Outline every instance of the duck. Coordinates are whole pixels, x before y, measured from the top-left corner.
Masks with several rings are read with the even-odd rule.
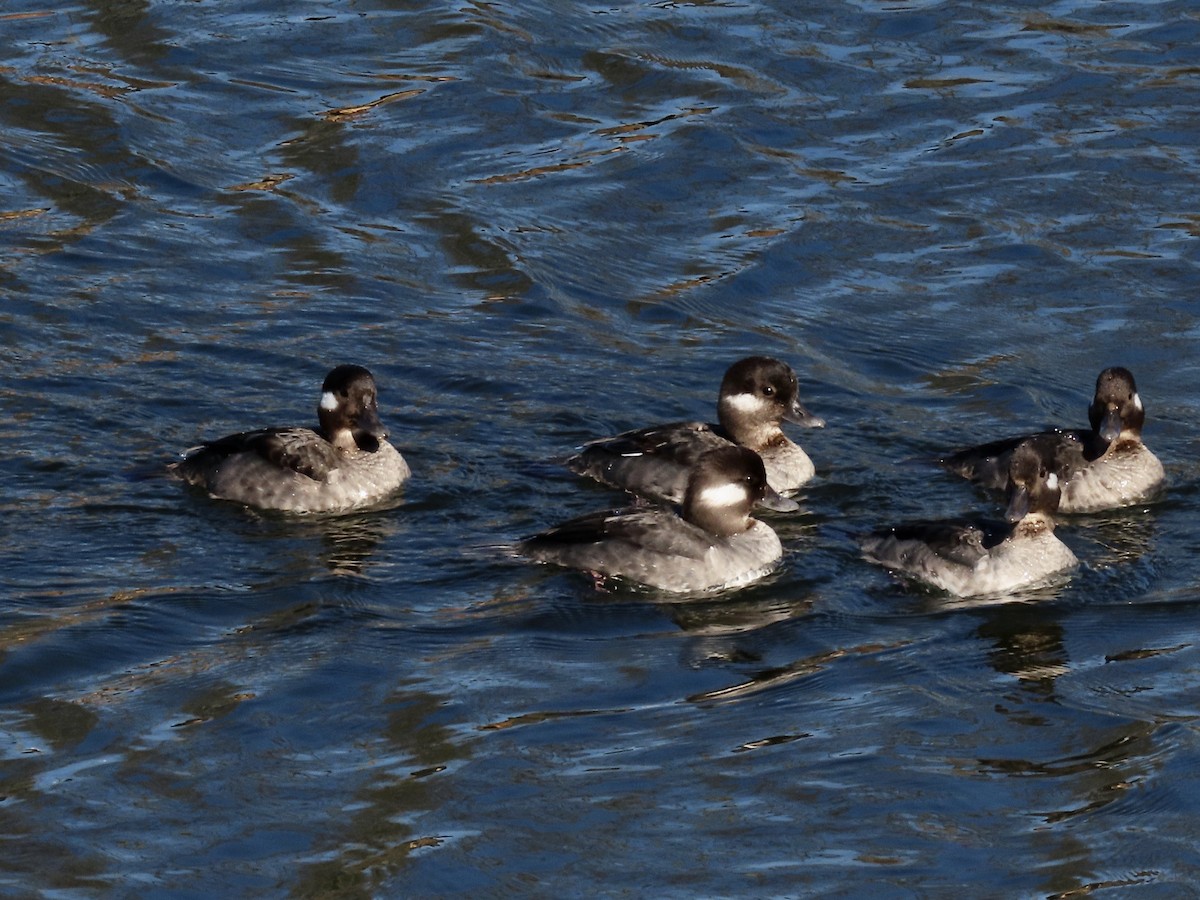
[[[797,375],[787,363],[767,356],[751,356],[735,362],[726,372],[720,386],[717,408],[718,425],[691,421],[648,427],[589,442],[565,460],[566,467],[575,473],[655,502],[682,504],[694,463],[708,450],[738,445],[756,452],[762,459],[770,486],[778,493],[791,494],[815,476],[815,466],[804,450],[785,435],[780,425],[784,420],[809,428],[823,428],[826,422],[808,411],[799,400]]]
[[[1153,498],[1165,484],[1163,463],[1144,445],[1141,435],[1146,412],[1131,372],[1123,367],[1109,367],[1100,372],[1088,413],[1089,429],[1057,429],[1037,433],[1045,466],[1059,477],[1061,492],[1060,512],[1065,514],[1098,512],[1137,504]],[[1005,487],[1009,460],[1015,448],[1033,435],[1023,435],[987,443],[955,452],[939,460],[945,468],[983,487],[997,489]]]
[[[1061,483],[1056,473],[1046,465],[1047,447],[1057,436],[1050,434],[1026,439],[1010,452],[1008,464],[1008,502],[1003,522],[969,518],[918,522],[877,530],[864,537],[860,543],[865,558],[900,575],[961,598],[1008,594],[1043,584],[1078,565],[1077,556],[1056,536],[1054,517],[1061,499]]]
[[[518,542],[517,553],[535,561],[590,572],[599,584],[613,577],[674,594],[706,592],[744,586],[774,571],[783,556],[781,542],[771,526],[750,516],[753,505],[769,505],[783,499],[769,486],[763,460],[748,448],[731,445],[704,452],[691,467],[681,509],[646,505],[585,515]]]
[[[379,418],[376,382],[369,369],[356,365],[340,365],[330,370],[323,382],[317,411],[319,427],[272,427],[237,433],[193,447],[168,467],[173,474],[189,484],[203,488],[214,498],[237,502],[249,507],[293,513],[341,512],[373,505],[391,496],[410,476],[411,470],[401,454],[387,439],[388,435]]]

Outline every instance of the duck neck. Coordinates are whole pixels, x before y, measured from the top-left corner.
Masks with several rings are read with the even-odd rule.
[[[328,433],[328,439],[335,449],[343,453],[350,453],[357,452],[359,448],[352,431],[346,428],[341,428]]]
[[[757,450],[782,442],[786,439],[778,424],[773,422],[747,424],[745,416],[738,410],[731,407],[730,401],[722,400],[718,406],[718,422],[730,440],[742,446]]]
[[[711,534],[726,537],[746,531],[753,526],[754,521],[746,512],[739,516],[728,505],[715,505],[704,502],[703,496],[696,497],[690,491],[684,502],[683,516],[685,520]]]

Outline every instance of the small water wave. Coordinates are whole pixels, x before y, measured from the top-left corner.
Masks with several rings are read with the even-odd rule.
[[[677,894],[834,893],[873,883],[916,894],[989,890],[1046,895],[1190,884],[1195,730],[1194,343],[1194,21],[1169,3],[1052,9],[844,3],[804,8],[767,1],[740,5],[619,3],[603,8],[428,3],[420,6],[94,5],[4,14],[0,236],[3,476],[0,755],[14,772],[1,796],[13,890],[74,893],[127,884],[233,893],[614,892]],[[793,517],[771,516],[787,552],[779,572],[742,592],[676,602],[639,590],[598,593],[586,577],[524,564],[500,551],[524,533],[625,498],[575,479],[555,462],[584,440],[656,422],[711,418],[723,369],[752,352],[786,358],[826,430],[793,432],[818,465]],[[940,452],[1052,424],[1083,426],[1095,373],[1116,363],[1134,370],[1148,411],[1147,439],[1170,473],[1166,496],[1128,510],[1064,519],[1057,528],[1085,564],[1062,585],[989,605],[967,604],[904,584],[861,560],[856,534],[900,519],[997,511],[997,501],[935,467]],[[312,421],[321,375],[337,362],[367,364],[380,380],[382,417],[416,473],[394,502],[354,516],[289,518],[258,513],[187,490],[161,471],[185,446],[243,428]]]

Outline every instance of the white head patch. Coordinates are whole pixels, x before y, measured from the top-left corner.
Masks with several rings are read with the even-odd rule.
[[[331,412],[337,409],[338,405],[338,399],[332,391],[326,391],[322,393],[320,401],[320,408]]]
[[[1135,393],[1133,399],[1134,408],[1139,412],[1143,411],[1143,405],[1141,400],[1139,394]]]
[[[1046,483],[1046,487],[1052,491],[1058,488],[1058,478],[1056,473],[1052,472],[1047,476]]]
[[[764,404],[763,400],[755,394],[747,392],[728,395],[724,398],[724,402],[731,407],[740,411],[748,412],[752,412],[760,410]]]
[[[699,498],[700,503],[712,507],[728,507],[746,502],[746,491],[740,483],[725,483],[703,489],[700,493]]]

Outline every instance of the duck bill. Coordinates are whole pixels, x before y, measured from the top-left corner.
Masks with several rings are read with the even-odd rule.
[[[1013,486],[1010,495],[1005,515],[1005,520],[1011,524],[1019,522],[1028,514],[1030,507],[1030,495],[1027,488],[1020,486]]]
[[[764,497],[758,501],[757,506],[777,512],[794,512],[800,510],[799,502],[783,496],[768,485]]]
[[[784,414],[783,418],[787,421],[806,427],[813,428],[821,428],[825,427],[825,422],[822,418],[811,414],[798,400],[793,402]]]
[[[1118,409],[1114,407],[1110,407],[1106,412],[1100,426],[1099,433],[1102,439],[1110,443],[1118,437],[1122,430],[1123,426],[1122,420]]]

